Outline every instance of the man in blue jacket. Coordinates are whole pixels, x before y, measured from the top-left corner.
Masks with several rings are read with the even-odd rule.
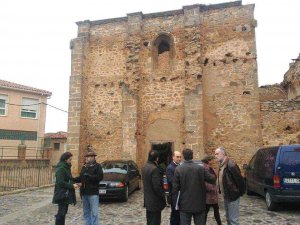
[[[172,199],[172,185],[174,174],[176,167],[180,164],[181,160],[182,157],[180,152],[178,151],[174,151],[173,154],[173,160],[168,166],[166,169],[166,174],[169,188],[169,192],[168,201],[171,205],[171,206],[170,225],[180,225],[180,215],[178,210],[175,210],[175,208],[176,202],[173,202]]]

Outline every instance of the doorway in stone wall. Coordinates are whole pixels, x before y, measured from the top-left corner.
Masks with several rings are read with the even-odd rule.
[[[159,155],[159,164],[161,168],[162,168],[165,172],[166,168],[172,160],[173,146],[173,142],[151,142],[151,149],[154,150],[158,151]]]

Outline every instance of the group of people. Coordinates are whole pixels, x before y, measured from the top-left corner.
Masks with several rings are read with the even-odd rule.
[[[76,204],[75,189],[80,188],[80,195],[82,199],[83,207],[83,217],[86,225],[99,225],[98,211],[99,205],[99,183],[103,178],[103,171],[101,165],[95,161],[96,154],[94,150],[89,147],[85,155],[85,162],[78,177],[72,177],[71,170],[72,153],[66,152],[61,155],[60,160],[56,168],[56,181],[54,190],[53,203],[58,205],[58,209],[55,220],[55,225],[65,225],[65,217],[67,213],[69,204]],[[67,195],[65,197],[62,195]]]
[[[193,151],[190,149],[183,149],[182,154],[176,150],[173,154],[173,160],[166,169],[166,174],[169,187],[169,194],[167,201],[171,206],[170,225],[191,225],[192,217],[196,225],[205,225],[210,207],[214,208],[214,216],[218,225],[222,224],[219,212],[218,199],[219,194],[223,196],[227,225],[239,225],[239,200],[245,191],[245,184],[239,168],[235,162],[227,156],[225,149],[221,146],[215,150],[215,156],[207,156],[202,159],[203,166],[193,161]],[[75,189],[80,188],[80,195],[82,199],[83,207],[83,217],[86,225],[99,225],[98,211],[99,205],[99,183],[103,178],[103,171],[101,165],[95,161],[96,153],[92,148],[88,148],[85,157],[85,162],[78,177],[72,177],[71,168],[72,155],[69,151],[62,154],[56,168],[56,181],[54,190],[53,203],[58,205],[58,209],[55,221],[55,225],[64,225],[69,204],[76,204]],[[146,209],[146,215],[147,225],[161,225],[161,212],[166,206],[166,195],[163,185],[163,174],[161,169],[158,164],[159,160],[159,153],[152,149],[149,153],[147,162],[142,169],[142,174],[144,194],[144,205]],[[218,174],[216,174],[211,164],[215,158],[219,163],[219,167]]]
[[[173,154],[173,160],[167,168],[166,171],[167,180],[169,185],[169,196],[167,199],[171,206],[170,225],[191,225],[192,217],[195,225],[205,225],[210,207],[214,208],[214,216],[218,225],[222,224],[219,212],[218,195],[222,195],[224,199],[224,205],[227,223],[229,225],[239,225],[239,200],[245,191],[245,184],[239,168],[235,162],[227,156],[225,149],[221,146],[215,150],[215,156],[207,156],[202,159],[203,166],[193,161],[193,151],[190,149],[184,149],[182,153],[184,160],[181,160],[181,153],[176,150]],[[142,168],[142,174],[144,189],[144,204],[146,208],[146,213],[147,225],[161,225],[161,211],[166,207],[165,191],[164,193],[162,174],[158,164],[159,160],[159,153],[154,150],[149,152],[147,164]],[[219,164],[218,174],[216,174],[212,166],[212,162],[216,159]]]

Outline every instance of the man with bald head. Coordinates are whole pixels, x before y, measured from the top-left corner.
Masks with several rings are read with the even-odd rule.
[[[169,197],[168,199],[171,206],[170,225],[180,225],[180,215],[178,210],[175,210],[175,207],[176,203],[174,202],[172,202],[172,185],[174,174],[176,167],[180,164],[181,160],[182,157],[180,152],[178,151],[174,151],[173,154],[173,160],[168,166],[166,170],[166,174],[169,187]]]

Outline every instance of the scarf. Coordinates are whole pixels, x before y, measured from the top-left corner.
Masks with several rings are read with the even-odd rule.
[[[96,164],[96,160],[92,160],[92,161],[87,162],[83,165],[86,167],[91,167],[95,165]]]

